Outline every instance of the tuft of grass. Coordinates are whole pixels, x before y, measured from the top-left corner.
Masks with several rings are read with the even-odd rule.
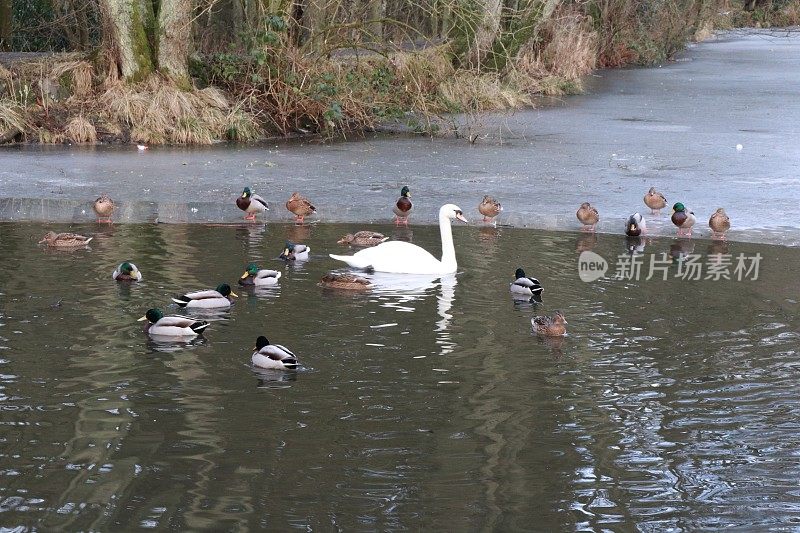
[[[94,70],[92,64],[84,60],[73,60],[54,64],[50,72],[51,77],[58,80],[68,79],[72,96],[81,99],[89,98],[92,94],[93,78]]]
[[[0,136],[5,137],[9,137],[8,141],[19,133],[24,133],[29,129],[30,125],[27,115],[24,109],[13,102],[5,100],[0,100]]]
[[[53,131],[49,129],[40,127],[36,129],[34,133],[39,143],[44,144],[60,144],[64,142],[65,138],[63,132]]]
[[[245,142],[254,141],[264,136],[264,131],[255,120],[253,117],[240,111],[236,110],[228,114],[226,118],[227,122],[227,127],[226,136],[227,140]]]
[[[458,71],[454,76],[442,82],[438,88],[438,93],[443,100],[456,109],[467,112],[476,112],[514,108],[533,105],[529,95],[509,85],[503,83],[499,77],[493,73],[480,74],[474,71]]]
[[[200,90],[184,90],[168,79],[157,76],[153,76],[137,84],[114,83],[100,97],[100,110],[106,109],[112,119],[127,127],[132,141],[154,144],[172,143],[177,144],[208,144],[231,137],[231,127],[239,132],[235,137],[249,140],[258,136],[261,130],[250,117],[240,111],[233,113],[227,97],[221,90],[211,87]]]
[[[81,144],[84,143],[95,143],[97,139],[97,133],[94,125],[90,122],[82,115],[78,115],[70,120],[65,129],[64,134],[65,137],[75,143]]]

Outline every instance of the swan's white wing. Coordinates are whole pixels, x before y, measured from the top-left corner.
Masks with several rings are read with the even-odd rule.
[[[388,241],[373,247],[362,250],[351,256],[329,255],[334,259],[342,261],[354,268],[366,269],[370,268],[379,272],[418,274],[441,273],[442,269],[441,262],[421,247],[402,241]]]

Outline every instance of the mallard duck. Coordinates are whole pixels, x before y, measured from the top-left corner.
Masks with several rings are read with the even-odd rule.
[[[112,275],[112,278],[117,281],[141,281],[142,275],[136,265],[130,262],[123,262],[115,269]]]
[[[273,286],[277,285],[282,274],[279,271],[266,269],[259,269],[256,263],[250,263],[245,271],[238,281],[239,285],[246,286],[256,286],[258,287]]]
[[[329,273],[322,277],[319,286],[323,288],[345,290],[366,290],[372,288],[372,283],[365,278],[353,274],[333,273]]]
[[[290,198],[286,203],[286,208],[295,215],[295,221],[298,223],[303,223],[304,217],[315,213],[316,209],[310,202],[309,200],[303,197],[297,192],[293,192]]]
[[[288,261],[295,261],[293,260],[305,261],[309,259],[310,247],[303,244],[299,244],[286,241],[284,251],[280,254],[279,258]]]
[[[663,194],[657,191],[655,187],[651,187],[648,192],[644,197],[644,202],[651,210],[651,214],[659,214],[661,209],[667,206],[667,201]]]
[[[709,226],[712,230],[712,239],[725,239],[725,233],[730,229],[731,225],[730,220],[723,208],[718,208],[712,215],[709,220]]]
[[[681,203],[679,202],[674,204],[671,219],[672,223],[678,228],[677,235],[680,236],[692,236],[692,227],[696,222],[696,218],[693,212],[687,208]]]
[[[151,308],[138,321],[148,321],[144,328],[146,333],[152,336],[183,337],[193,337],[201,334],[210,324],[205,321],[199,321],[182,316],[164,316],[161,309]]]
[[[231,297],[239,297],[233,292],[228,284],[222,283],[214,290],[204,290],[190,293],[171,299],[181,307],[198,308],[219,308],[230,307],[231,303]]]
[[[347,245],[368,247],[377,245],[389,239],[389,238],[380,233],[371,231],[360,231],[354,234],[348,234],[342,237],[337,243]]]
[[[246,213],[244,218],[247,220],[255,220],[256,214],[264,212],[270,209],[264,199],[258,195],[253,193],[249,187],[245,187],[241,195],[236,200],[237,207]]]
[[[625,234],[630,237],[637,237],[641,235],[646,233],[646,223],[644,219],[640,213],[636,212],[628,217],[625,228]]]
[[[85,246],[94,238],[72,233],[57,233],[50,231],[45,234],[38,244],[46,244],[50,247],[61,248],[75,248]]]
[[[532,317],[531,322],[533,330],[536,334],[544,336],[553,336],[553,337],[566,335],[566,324],[568,324],[562,312],[557,310],[553,317],[543,316]]]
[[[93,205],[93,209],[97,216],[97,223],[111,223],[111,217],[115,208],[115,205],[112,199],[106,194],[103,194],[96,199]]]
[[[254,366],[267,369],[288,370],[296,370],[299,364],[296,355],[284,346],[275,344],[270,344],[269,340],[264,336],[258,336],[251,361]]]
[[[543,292],[543,288],[538,279],[530,277],[526,277],[524,270],[521,267],[515,270],[514,281],[510,283],[510,290],[512,294],[519,295],[527,297],[538,296]]]
[[[582,231],[595,231],[597,223],[599,222],[599,214],[596,208],[595,208],[588,202],[583,202],[576,213],[578,220],[583,224]]]
[[[411,197],[409,188],[407,186],[403,186],[401,190],[401,194],[393,208],[393,211],[395,215],[395,224],[398,225],[403,224],[407,226],[408,224],[408,218],[413,207],[410,197]]]
[[[503,209],[502,205],[492,197],[488,195],[485,195],[478,207],[480,214],[483,215],[483,223],[492,222],[495,217],[498,216]]]

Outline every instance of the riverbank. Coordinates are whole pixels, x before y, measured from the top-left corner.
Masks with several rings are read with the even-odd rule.
[[[0,148],[0,220],[91,221],[91,201],[105,191],[121,204],[115,219],[120,222],[235,222],[242,219],[233,202],[246,184],[270,201],[269,222],[291,220],[283,205],[294,189],[309,197],[319,209],[319,221],[371,223],[390,220],[392,204],[404,184],[410,186],[415,204],[412,224],[434,223],[437,208],[452,200],[462,207],[470,219],[478,219],[476,207],[483,194],[492,194],[505,205],[499,224],[539,229],[578,230],[574,212],[582,201],[590,200],[601,212],[600,232],[620,233],[624,216],[644,208],[642,197],[650,185],[663,190],[670,202],[683,201],[697,213],[700,235],[707,235],[706,221],[716,207],[725,207],[734,222],[730,239],[800,245],[800,222],[785,214],[792,213],[798,197],[795,172],[800,150],[796,142],[800,110],[791,88],[800,85],[800,36],[763,31],[726,33],[715,40],[690,47],[680,60],[658,68],[609,70],[595,76],[585,92],[560,106],[493,116],[478,124],[480,136],[473,146],[458,139],[372,135],[354,142],[325,144],[289,141],[272,145],[152,148],[142,153],[131,147],[16,146]],[[651,225],[653,234],[674,235],[666,216]]]
[[[21,56],[13,53],[0,57],[0,143],[197,145],[231,141],[245,142],[298,135],[317,136],[327,140],[389,129],[406,130],[425,135],[455,136],[473,141],[479,134],[472,126],[485,112],[531,108],[536,97],[581,93],[586,76],[598,68],[656,64],[673,59],[690,41],[711,38],[715,29],[749,25],[790,24],[800,21],[799,1],[766,4],[760,0],[704,2],[699,7],[672,1],[654,5],[626,0],[579,5],[551,0],[500,7],[499,3],[455,3],[427,10],[419,6],[410,6],[422,27],[412,30],[398,19],[380,21],[381,35],[374,34],[376,21],[354,13],[338,13],[330,28],[311,25],[298,34],[293,24],[311,13],[262,14],[245,24],[239,36],[226,29],[215,46],[202,36],[203,20],[186,21],[195,31],[180,48],[187,51],[167,67],[157,68],[155,56],[141,65],[113,45],[115,39],[91,40],[64,50],[84,50],[52,55]],[[14,49],[56,50],[38,42],[47,25],[22,27]],[[451,117],[462,112],[470,118],[466,125],[455,122]],[[449,14],[440,22],[436,14],[440,7]]]

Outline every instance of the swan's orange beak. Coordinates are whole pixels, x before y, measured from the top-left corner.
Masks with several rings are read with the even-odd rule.
[[[456,213],[456,219],[457,219],[465,223],[468,223],[468,220],[460,213]]]

